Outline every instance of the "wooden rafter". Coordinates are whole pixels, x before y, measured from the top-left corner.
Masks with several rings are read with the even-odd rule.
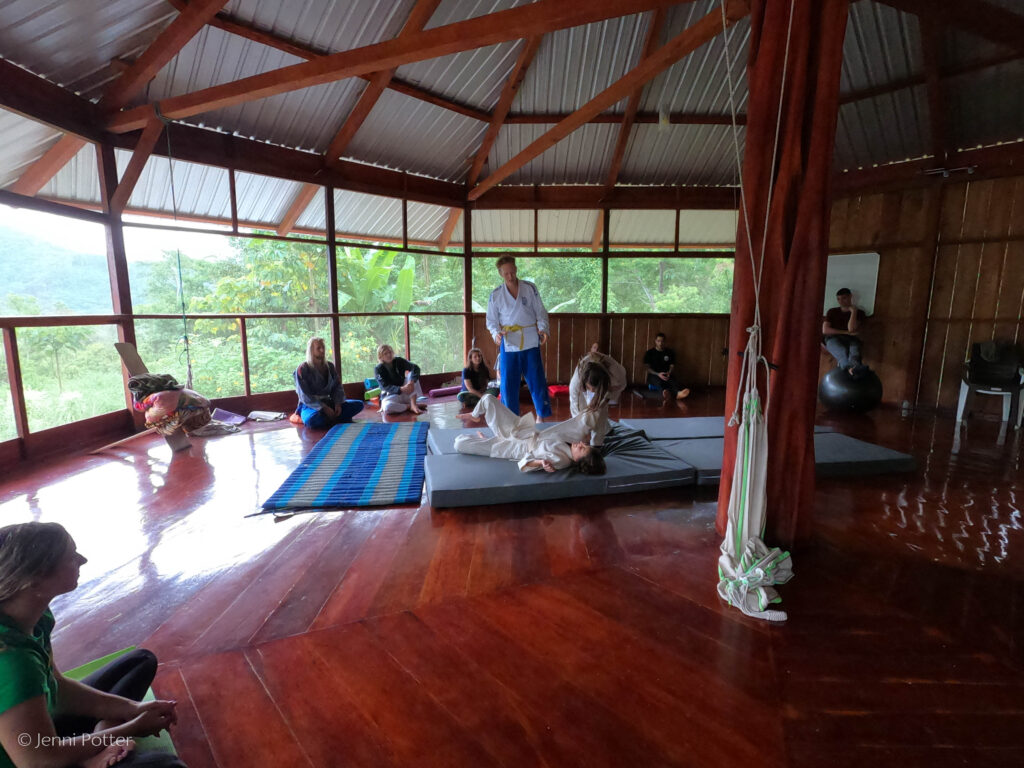
[[[948,147],[948,140],[946,128],[946,112],[940,73],[942,52],[942,28],[934,21],[927,17],[920,17],[922,59],[925,78],[929,111],[929,145],[932,153],[938,160],[944,160]]]
[[[109,198],[110,202],[110,214],[119,215],[126,206],[138,180],[164,129],[164,123],[154,114],[147,123],[136,146],[129,163],[115,189]]]
[[[167,26],[134,63],[119,62],[120,76],[108,86],[100,100],[100,107],[110,109],[119,109],[140,93],[145,86],[159,70],[177,54],[180,50],[217,11],[226,4],[227,0],[197,0],[183,9],[176,19]],[[13,186],[11,190],[21,194],[34,195],[70,161],[87,142],[78,136],[66,134],[48,151],[28,168]]]
[[[141,93],[145,86],[225,4],[228,0],[192,0],[125,72],[107,88],[101,100],[101,106],[113,110],[120,109]]]
[[[221,11],[210,20],[209,25],[221,30],[290,54],[308,61],[331,55],[329,51],[315,49],[272,33],[257,29],[241,22]],[[393,78],[389,84],[388,89],[486,123],[490,117],[486,113],[464,104],[445,98],[426,89],[414,85],[398,78]],[[175,7],[181,9],[187,7],[188,3],[183,0],[167,0]],[[368,81],[373,78],[373,74],[365,74],[357,76]]]
[[[749,3],[745,0],[728,0],[724,18],[720,11],[716,9],[685,30],[647,57],[633,69],[578,110],[548,131],[469,191],[468,200],[475,200],[520,168],[559,142],[594,116],[606,110],[682,58],[722,32],[724,27],[732,25],[749,13]]]
[[[528,68],[535,56],[542,39],[542,35],[537,35],[525,40],[499,97],[498,102],[492,114],[490,122],[475,156],[467,177],[467,185],[471,187],[477,182],[489,154],[522,83]],[[451,208],[439,242],[439,247],[442,252],[446,250],[455,227],[462,213],[462,208]]]
[[[1013,12],[985,0],[878,0],[885,5],[970,33],[1007,46],[1019,52],[1024,52],[1024,15]]]
[[[625,111],[622,118],[616,143],[609,166],[609,170],[605,180],[604,187],[606,193],[613,189],[617,181],[631,132],[643,92],[642,84],[630,94]],[[660,37],[666,13],[660,8],[652,13],[640,59],[641,63],[653,53]],[[597,250],[600,245],[604,225],[602,216],[598,220],[592,240],[591,250]]]
[[[395,74],[395,69],[391,68],[374,74],[355,105],[330,143],[325,155],[325,164],[330,165],[340,158],[349,144],[365,121]],[[282,235],[288,234],[303,211],[315,195],[318,185],[306,184],[299,192],[283,219],[277,230],[277,234]],[[418,0],[399,35],[400,37],[421,31],[440,4],[440,0]]]
[[[85,140],[71,134],[64,134],[47,152],[26,169],[14,184],[10,186],[10,191],[24,195],[33,196],[48,183],[53,176],[71,160],[85,144]]]
[[[346,51],[167,99],[161,102],[161,111],[168,119],[177,119],[334,81],[438,57],[569,27],[573,27],[673,4],[670,0],[592,0],[586,3],[567,3],[562,0],[539,0],[534,3],[423,31],[417,34]],[[146,118],[146,108],[137,108],[114,115],[107,127],[112,131],[125,132],[142,128]]]

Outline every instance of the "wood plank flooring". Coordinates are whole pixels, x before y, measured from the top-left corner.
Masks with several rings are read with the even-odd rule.
[[[794,554],[796,579],[781,589],[789,621],[769,627],[722,605],[716,595],[715,489],[699,488],[515,506],[437,511],[426,506],[245,518],[280,484],[320,436],[286,424],[255,425],[236,435],[208,439],[173,457],[162,442],[144,438],[96,457],[72,456],[0,482],[0,524],[36,519],[62,522],[88,558],[78,590],[55,601],[57,662],[66,668],[132,643],[150,647],[161,659],[156,691],[180,702],[175,742],[191,768],[286,766],[825,766],[1024,765],[1024,534],[1021,530],[1020,433],[999,434],[999,424],[974,420],[956,443],[950,416],[882,411],[865,416],[821,417],[846,433],[915,454],[921,466],[916,474],[819,481],[814,542]],[[634,399],[612,417],[720,414],[722,394],[713,392],[664,410]],[[431,405],[426,419],[451,426],[457,403]]]

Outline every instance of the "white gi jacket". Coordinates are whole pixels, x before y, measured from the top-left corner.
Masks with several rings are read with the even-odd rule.
[[[504,283],[494,290],[489,297],[486,315],[486,327],[497,345],[500,341],[498,335],[505,326],[520,326],[521,330],[506,330],[505,341],[505,350],[510,352],[526,350],[539,346],[539,331],[548,332],[549,328],[548,315],[544,307],[536,287],[531,281],[519,280],[518,296],[514,299]]]
[[[609,373],[610,381],[607,400],[594,411],[593,426],[589,441],[592,446],[602,446],[609,427],[608,420],[608,405],[610,401],[618,402],[626,387],[626,369],[611,356],[601,353],[588,353],[575,369],[569,384],[569,398],[570,412],[573,418],[587,411],[588,405],[586,397],[587,393],[582,381],[580,369],[585,361],[592,360],[598,362],[604,366]]]

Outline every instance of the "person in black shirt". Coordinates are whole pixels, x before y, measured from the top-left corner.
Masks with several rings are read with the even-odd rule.
[[[684,399],[690,394],[689,388],[683,388],[671,377],[676,361],[674,350],[665,346],[666,335],[659,331],[655,337],[655,346],[647,351],[644,356],[643,362],[647,370],[647,382],[649,389],[662,391],[663,401],[667,403],[671,398]]]
[[[836,361],[838,367],[844,368],[852,376],[856,377],[862,374],[866,368],[861,361],[861,342],[858,333],[866,318],[865,312],[854,305],[850,288],[841,288],[837,293],[838,306],[828,310],[824,319],[822,330],[824,346]]]
[[[484,394],[498,395],[499,391],[498,387],[490,387],[491,374],[479,348],[473,347],[468,353],[465,367],[462,373],[462,390],[456,398],[468,408],[474,408]]]
[[[377,355],[379,362],[375,369],[375,375],[381,390],[381,400],[380,413],[385,414],[397,413],[409,410],[416,415],[423,412],[418,406],[418,401],[422,396],[422,390],[419,383],[420,371],[419,367],[403,358],[395,356],[392,346],[383,344],[378,347]]]

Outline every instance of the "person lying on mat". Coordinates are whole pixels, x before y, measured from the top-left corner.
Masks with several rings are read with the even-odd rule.
[[[458,435],[454,441],[457,452],[517,461],[522,472],[542,470],[548,472],[573,467],[583,474],[601,475],[606,472],[605,463],[598,450],[585,442],[593,427],[594,411],[585,411],[572,420],[556,424],[543,431],[537,429],[533,414],[529,413],[520,416],[513,413],[491,394],[484,394],[471,414],[458,414],[459,418],[468,421],[484,420],[493,433],[493,437],[485,437],[481,431],[473,435]]]
[[[496,387],[490,387],[491,374],[484,359],[481,349],[474,347],[468,353],[465,367],[462,373],[462,390],[458,393],[457,398],[465,407],[473,408],[485,394],[498,395],[500,390]]]
[[[50,642],[55,621],[48,604],[57,596],[76,589],[81,565],[86,562],[68,533],[60,524],[31,522],[0,528],[0,766],[22,768],[33,766],[82,766],[92,768],[117,764],[166,768],[185,768],[174,755],[162,753],[135,754],[132,737],[154,735],[176,723],[176,702],[165,700],[142,702],[158,667],[155,655],[144,649],[129,652],[79,682],[63,676],[55,664]]]
[[[290,419],[295,423],[295,415],[308,427],[315,429],[325,429],[336,423],[348,423],[364,408],[363,401],[345,398],[339,374],[332,362],[326,360],[326,349],[324,339],[319,337],[311,337],[307,345],[306,360],[295,370],[294,379],[299,402],[296,412]]]
[[[379,362],[375,369],[375,377],[379,383],[381,391],[381,414],[399,413],[408,410],[415,414],[423,412],[418,406],[418,400],[424,396],[419,382],[420,368],[402,357],[395,356],[392,347],[386,344],[378,346],[377,355]]]

